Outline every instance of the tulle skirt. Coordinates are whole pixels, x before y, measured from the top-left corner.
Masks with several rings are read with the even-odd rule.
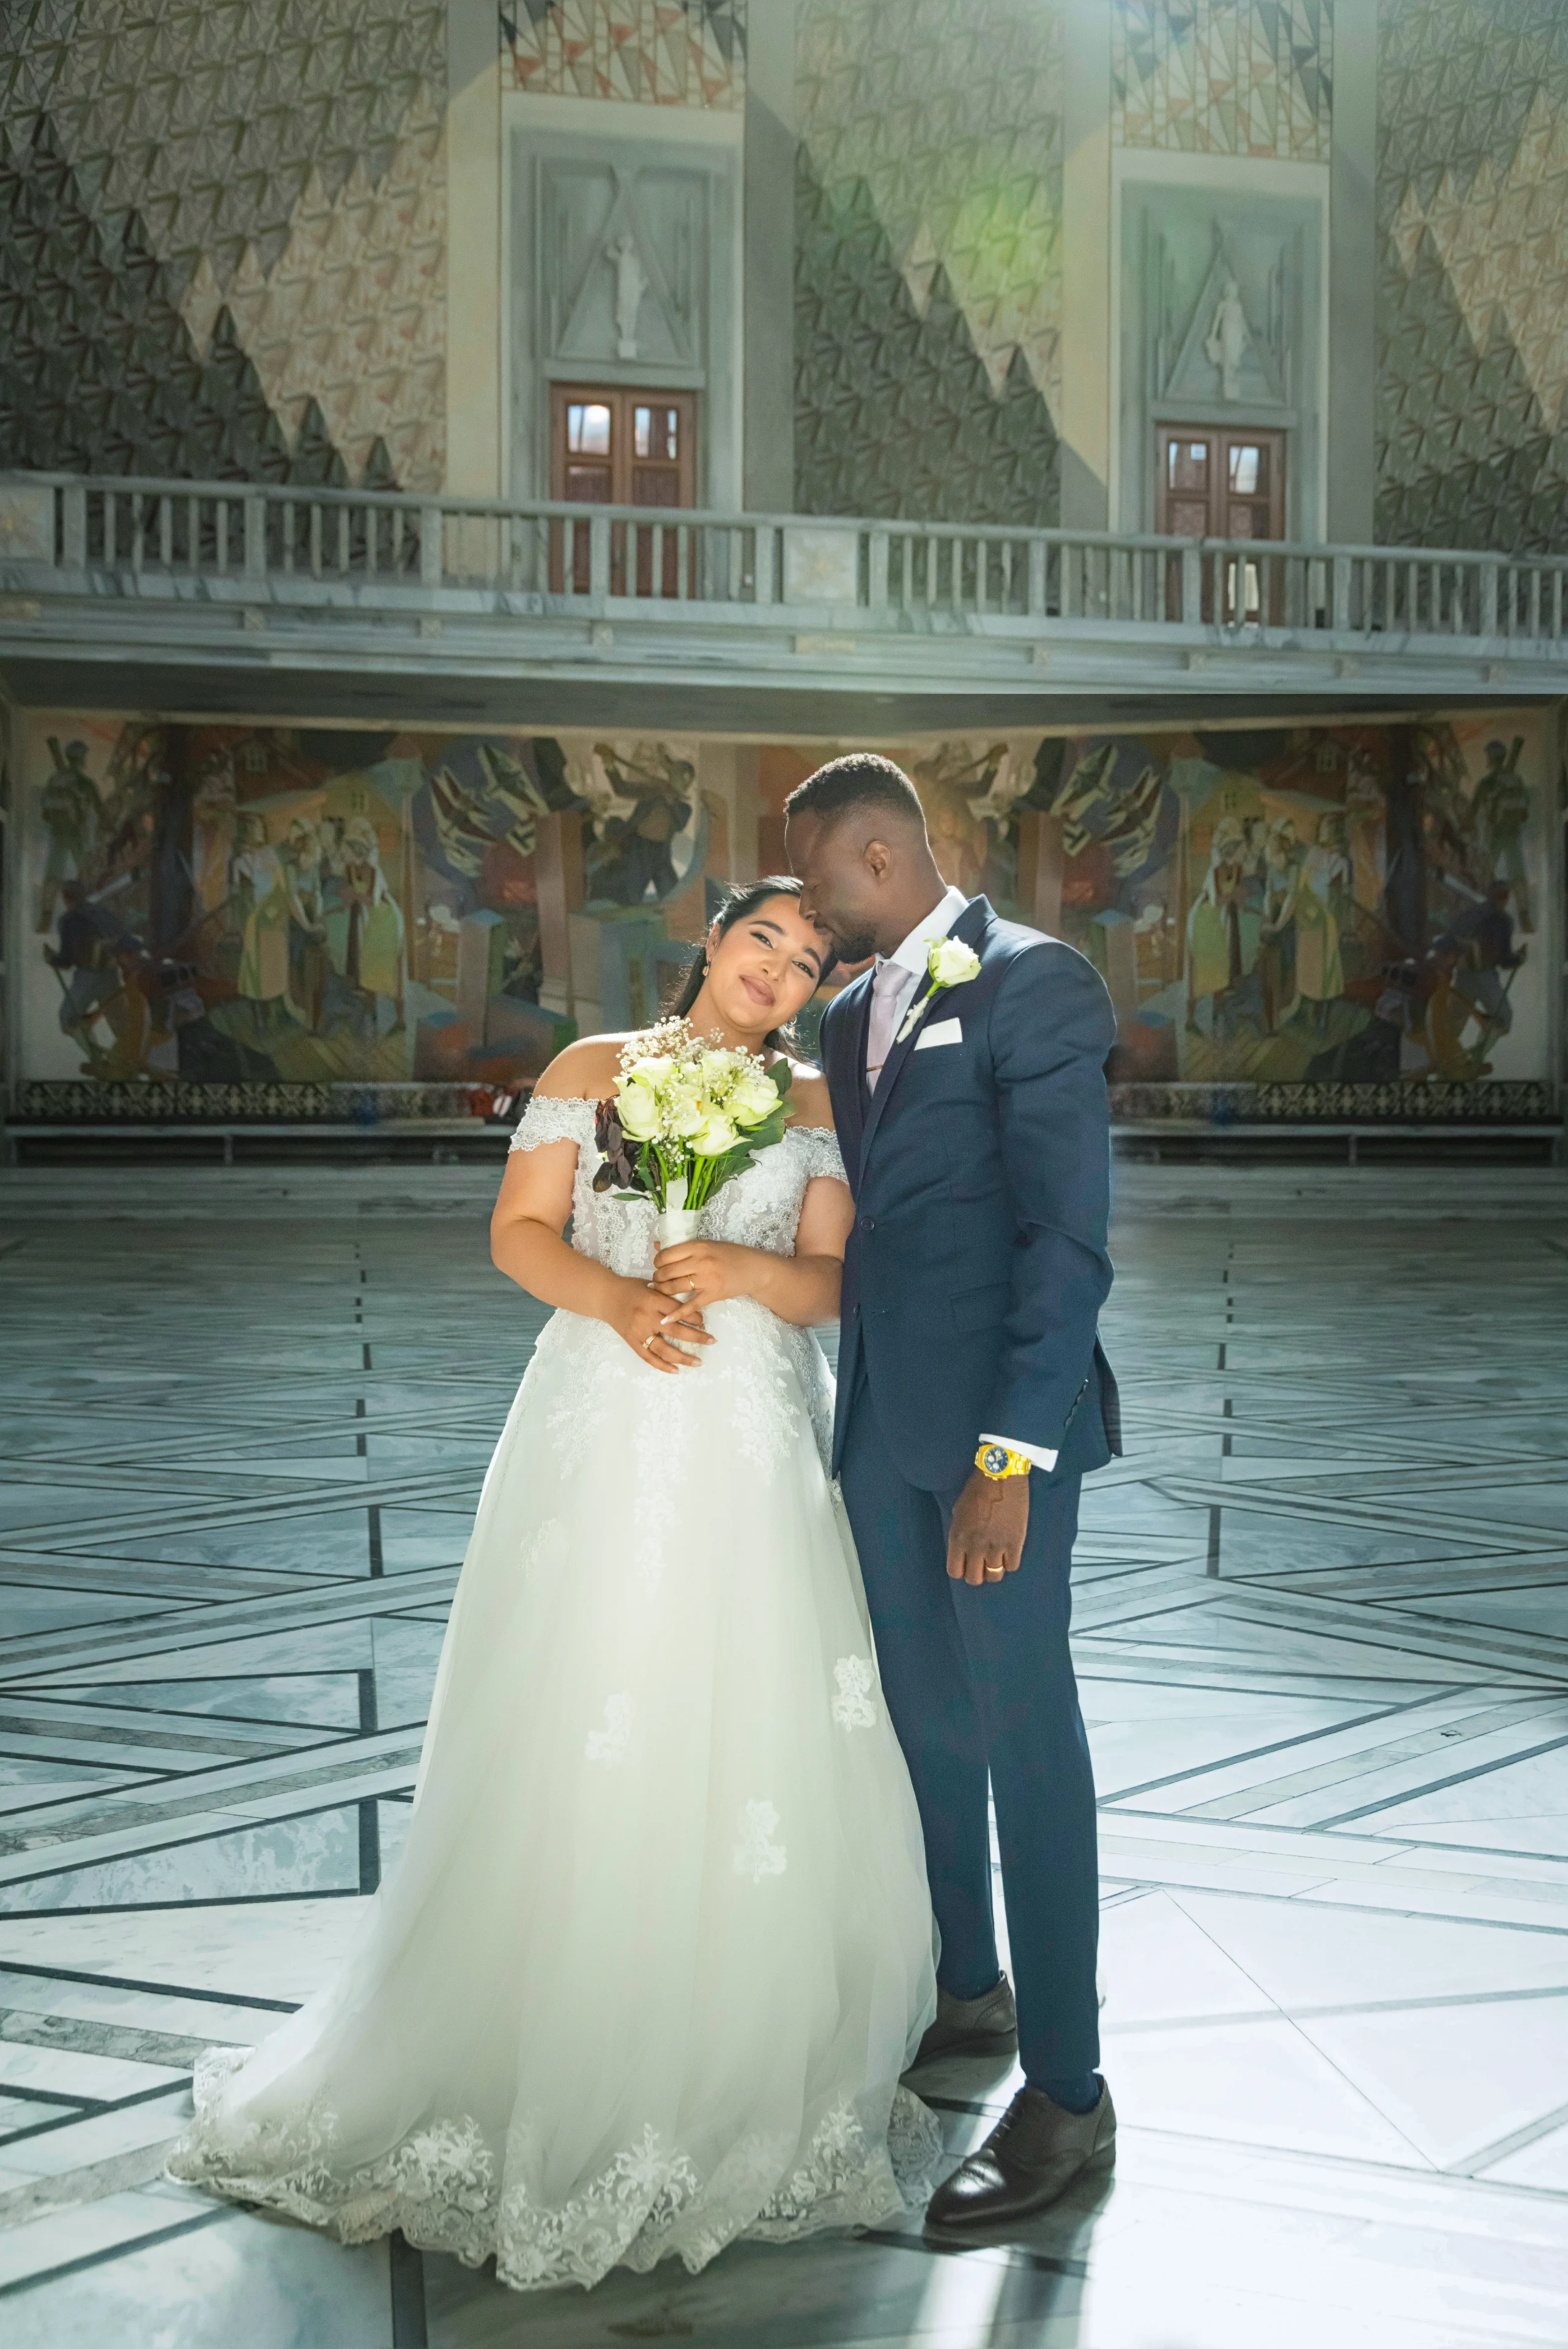
[[[642,1365],[604,1325],[561,1311],[545,1330],[493,1454],[444,1645],[402,1865],[377,1898],[337,1977],[255,2051],[213,2051],[197,2067],[194,2123],[170,2163],[173,2174],[363,2240],[394,2229],[524,2287],[596,2281],[617,2262],[642,2271],[672,2253],[696,2271],[730,2240],[886,2220],[920,2192],[940,2148],[933,2121],[898,2080],[935,2006],[933,1933],[915,1801],[882,1702],[852,1541],[820,1455],[831,1391],[820,1349],[747,1299],[710,1310],[714,1343],[699,1369],[670,1378]]]

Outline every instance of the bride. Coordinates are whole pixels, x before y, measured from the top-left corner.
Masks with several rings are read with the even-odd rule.
[[[811,1326],[836,1317],[851,1201],[819,1077],[794,1073],[793,1124],[702,1210],[701,1237],[654,1256],[653,1206],[594,1193],[596,1101],[614,1092],[623,1037],[575,1043],[544,1074],[517,1129],[492,1226],[494,1262],[556,1312],[538,1341],[488,1472],[444,1643],[402,1866],[374,1901],[337,1977],[255,2051],[213,2050],[196,2067],[194,2121],[169,2165],[174,2175],[364,2241],[395,2229],[523,2288],[597,2281],[618,2262],[642,2271],[672,2253],[695,2271],[732,2240],[884,2221],[921,2191],[940,2147],[931,2116],[897,2084],[935,2009],[932,1928],[914,1796],[883,1705],[848,1525],[826,1475],[832,1385]],[[717,919],[680,1007],[695,1031],[775,1057],[832,957],[788,879],[742,891]]]

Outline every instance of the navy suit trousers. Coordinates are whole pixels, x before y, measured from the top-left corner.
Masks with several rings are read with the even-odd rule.
[[[1080,1478],[1031,1473],[1030,1517],[1023,1557],[1017,1572],[977,1588],[946,1576],[947,1527],[959,1492],[935,1494],[909,1484],[893,1464],[863,1370],[855,1380],[840,1484],[857,1546],[888,1712],[909,1764],[924,1830],[931,1896],[941,1939],[939,1982],[956,1998],[978,1997],[998,1980],[987,1793],[993,1795],[1023,2069],[1034,2083],[1089,2072],[1098,2062],[1096,1982],[1098,1895],[1095,1788],[1069,1648],[1071,1551],[1076,1529]]]

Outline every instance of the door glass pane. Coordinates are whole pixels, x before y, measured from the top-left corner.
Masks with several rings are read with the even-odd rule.
[[[675,461],[679,457],[678,412],[674,408],[639,406],[634,410],[634,453],[639,459]]]
[[[596,402],[574,402],[567,406],[567,447],[570,453],[607,456],[610,450],[610,410],[607,405]]]
[[[1232,539],[1250,539],[1260,534],[1254,528],[1254,509],[1244,502],[1231,502],[1228,512],[1227,535]]]
[[[1206,536],[1208,529],[1208,512],[1206,504],[1189,500],[1178,501],[1173,498],[1168,508],[1168,526],[1170,534],[1198,539]]]
[[[1174,440],[1168,445],[1168,484],[1170,489],[1207,493],[1209,451],[1207,443],[1202,441],[1179,441]]]
[[[1256,444],[1233,444],[1229,451],[1229,487],[1232,494],[1244,497],[1268,493],[1267,450]]]

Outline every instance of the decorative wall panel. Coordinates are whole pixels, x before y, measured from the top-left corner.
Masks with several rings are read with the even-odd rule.
[[[502,42],[518,88],[532,92],[680,107],[739,109],[744,106],[746,0],[520,0],[501,9]]]
[[[1568,450],[1563,407],[1568,383],[1568,16],[1556,0],[1517,0],[1505,11],[1477,7],[1472,0],[1384,0],[1379,17],[1378,536],[1396,542],[1559,551],[1568,544]]]
[[[1044,0],[996,0],[982,12],[956,0],[803,0],[798,21],[796,100],[801,142],[797,194],[796,423],[797,502],[804,508],[1051,523],[1056,516],[1056,443],[1052,414],[1059,386],[1062,50],[1060,12]]]
[[[1191,0],[1179,7],[1166,0],[1112,0],[1113,140],[1123,146],[1269,158],[1327,161],[1331,137],[1333,0]]]
[[[7,12],[5,71],[0,98],[0,464],[439,486],[443,468],[445,294],[445,10],[439,0],[151,0],[132,12],[109,0],[32,0]]]

